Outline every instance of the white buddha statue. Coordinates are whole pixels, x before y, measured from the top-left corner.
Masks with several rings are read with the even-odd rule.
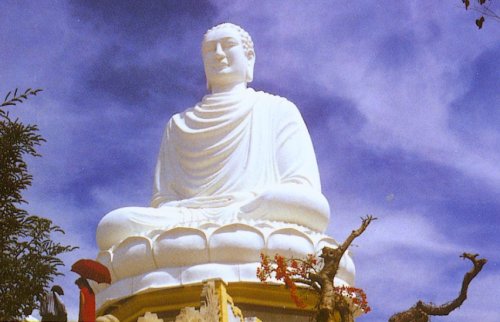
[[[153,230],[205,222],[235,222],[248,220],[278,222],[301,225],[320,233],[326,229],[329,217],[329,205],[321,190],[316,158],[308,131],[296,106],[284,98],[251,89],[246,86],[252,81],[255,58],[253,43],[248,33],[236,25],[225,23],[208,30],[202,42],[202,53],[209,94],[193,107],[172,117],[166,127],[160,149],[154,179],[154,191],[151,207],[128,207],[115,210],[104,216],[97,228],[97,242],[101,250],[106,250],[128,237],[142,235]]]

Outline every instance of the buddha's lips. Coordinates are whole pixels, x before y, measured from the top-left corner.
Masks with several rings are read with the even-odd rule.
[[[222,68],[230,66],[228,65],[230,64],[226,61],[222,61],[218,62],[211,64],[211,67],[216,68]]]

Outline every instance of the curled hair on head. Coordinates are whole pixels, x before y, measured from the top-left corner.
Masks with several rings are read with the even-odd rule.
[[[246,31],[241,27],[237,25],[230,23],[221,23],[211,28],[204,34],[204,38],[205,38],[207,34],[213,31],[225,28],[230,28],[238,32],[239,36],[240,34],[242,44],[246,55],[249,59],[255,56],[254,45],[251,37],[247,31]]]

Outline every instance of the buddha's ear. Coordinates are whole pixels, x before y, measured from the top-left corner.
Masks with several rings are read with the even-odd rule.
[[[248,61],[247,65],[246,82],[248,83],[252,82],[253,78],[254,67],[255,63],[255,52],[252,50],[248,51],[247,54],[246,53]]]

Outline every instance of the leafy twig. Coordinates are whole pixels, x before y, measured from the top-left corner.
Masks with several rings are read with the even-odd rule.
[[[12,92],[10,90],[7,94],[5,98],[3,103],[0,106],[0,107],[12,105],[13,106],[17,104],[18,103],[22,103],[23,101],[28,99],[30,95],[36,96],[38,92],[42,91],[42,89],[33,89],[29,88],[24,91],[24,93],[18,95],[18,89],[16,88],[13,94],[12,98],[9,99],[10,96]]]
[[[482,28],[486,17],[491,18],[497,21],[500,21],[500,16],[491,9],[492,0],[475,0],[471,6],[471,0],[462,0],[466,10],[470,9],[481,14],[481,16],[477,19],[475,21],[476,26],[480,29]]]

